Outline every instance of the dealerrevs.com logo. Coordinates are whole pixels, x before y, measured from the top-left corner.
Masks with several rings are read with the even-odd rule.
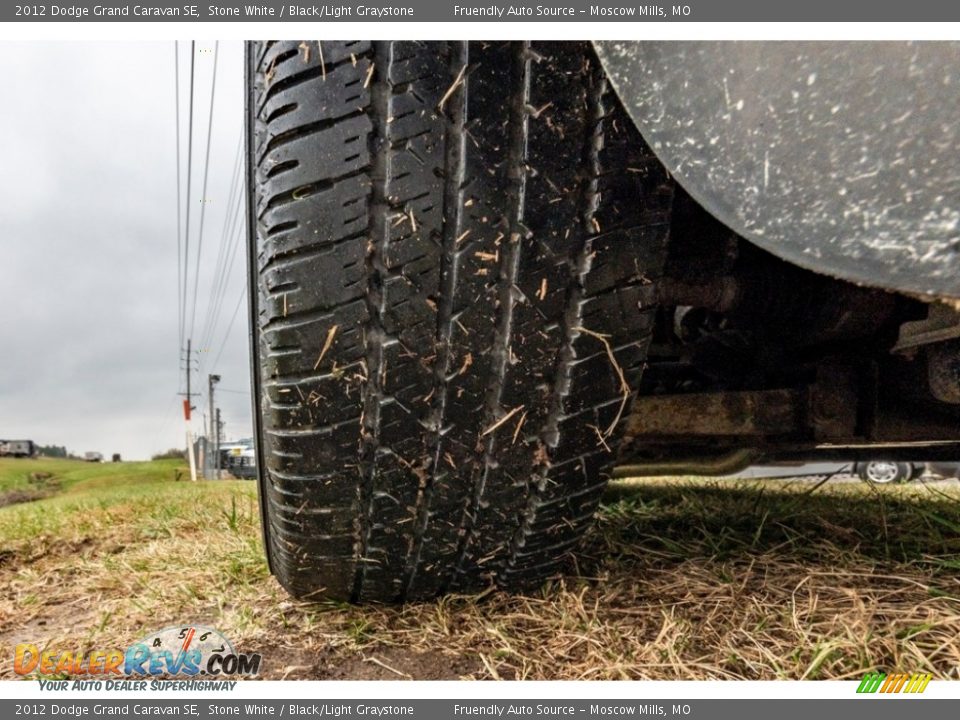
[[[255,676],[260,671],[261,654],[237,653],[230,642],[218,630],[196,625],[163,628],[124,649],[99,649],[86,652],[63,649],[41,649],[34,643],[22,643],[15,646],[14,669],[19,676],[36,675],[58,677],[89,676],[112,677],[204,676],[208,677]]]

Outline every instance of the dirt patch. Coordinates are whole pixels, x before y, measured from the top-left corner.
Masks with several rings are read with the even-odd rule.
[[[479,659],[461,655],[454,652],[431,651],[419,652],[389,647],[371,647],[361,651],[347,651],[325,646],[314,651],[305,650],[300,637],[283,638],[277,647],[251,648],[252,652],[260,652],[268,663],[260,679],[271,680],[283,679],[292,680],[456,680],[482,671],[482,664]]]
[[[52,495],[52,493],[29,488],[21,488],[0,493],[0,507],[35,501]]]
[[[27,479],[27,484],[4,492],[0,492],[0,507],[35,501],[55,495],[61,488],[61,483],[52,474],[45,472],[32,472]]]

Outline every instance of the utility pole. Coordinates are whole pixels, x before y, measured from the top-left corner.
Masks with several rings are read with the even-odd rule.
[[[216,444],[214,438],[218,434],[215,428],[215,418],[214,387],[221,379],[219,375],[209,373],[208,378],[209,421],[207,428],[207,443],[208,451]],[[211,465],[216,469],[215,477],[219,480],[219,464],[215,454],[214,461]],[[205,474],[210,465],[205,464]]]
[[[214,397],[214,386],[221,381],[220,375],[210,374],[208,378],[209,412],[209,416],[208,437],[212,440],[215,434],[214,425],[214,418],[215,414],[214,410],[215,406]]]
[[[215,416],[216,437],[215,444],[215,476],[218,481],[221,477],[221,458],[220,454],[221,436],[222,423],[220,417],[220,409],[216,407]]]
[[[197,475],[194,448],[190,424],[191,416],[191,412],[194,408],[192,404],[191,382],[192,360],[192,340],[188,339],[187,343],[186,368],[186,398],[184,402],[184,411],[186,428],[187,450],[191,476],[191,481],[196,482]]]

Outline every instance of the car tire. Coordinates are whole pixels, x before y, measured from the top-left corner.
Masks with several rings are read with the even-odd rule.
[[[896,484],[910,481],[915,475],[915,467],[910,463],[905,463],[882,460],[859,463],[857,467],[858,476],[864,481],[873,484]]]
[[[960,463],[952,462],[932,462],[926,464],[926,468],[932,473],[940,478],[949,479],[955,479],[960,478]]]
[[[266,546],[272,572],[294,596],[392,602],[488,587],[529,590],[556,572],[592,520],[612,465],[646,355],[655,314],[654,284],[664,260],[674,185],[619,105],[588,43],[462,42],[305,42],[248,44],[248,149],[252,339],[261,502]]]

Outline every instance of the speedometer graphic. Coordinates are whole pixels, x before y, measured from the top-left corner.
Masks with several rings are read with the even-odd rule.
[[[130,647],[127,652],[127,665],[134,673],[148,675],[206,675],[211,658],[215,656],[235,656],[234,648],[224,635],[215,629],[200,625],[182,625],[164,628],[145,637]]]

